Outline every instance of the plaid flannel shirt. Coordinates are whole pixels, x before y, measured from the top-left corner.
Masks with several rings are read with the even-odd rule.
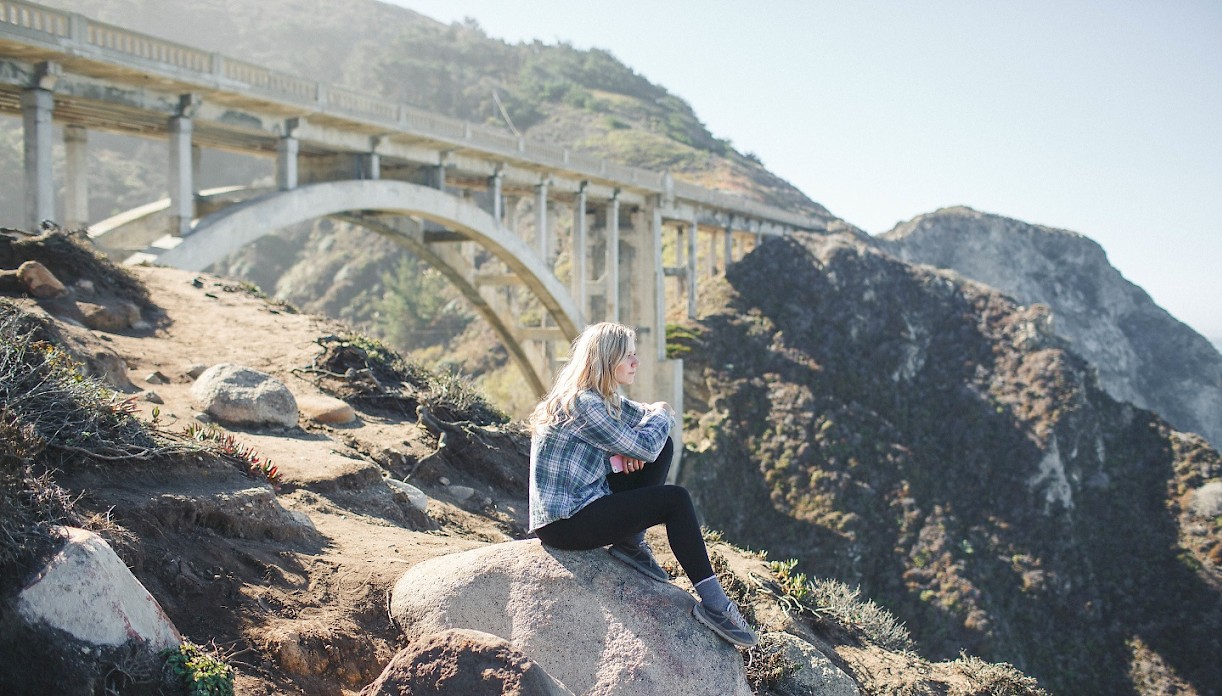
[[[591,389],[578,394],[571,416],[549,427],[544,433],[532,435],[530,463],[529,500],[530,532],[551,522],[570,517],[592,501],[611,493],[605,477],[611,472],[610,456],[618,454],[651,462],[658,457],[674,424],[674,418],[664,411],[648,409],[645,405],[621,398],[621,416],[618,421],[609,413],[602,397]]]

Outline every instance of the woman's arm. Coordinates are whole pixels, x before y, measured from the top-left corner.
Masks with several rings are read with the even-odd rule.
[[[674,424],[673,415],[661,409],[642,408],[637,403],[634,410],[641,414],[638,418],[625,411],[621,420],[614,419],[607,411],[606,405],[598,395],[592,392],[585,392],[578,396],[576,404],[577,419],[575,433],[578,438],[604,451],[652,462],[659,455]]]

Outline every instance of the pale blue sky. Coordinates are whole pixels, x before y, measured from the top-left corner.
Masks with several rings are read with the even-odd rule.
[[[713,133],[760,157],[766,165],[837,215],[874,234],[888,230],[898,221],[955,204],[1082,233],[1101,243],[1114,266],[1178,318],[1209,337],[1222,337],[1222,32],[1222,1],[981,2],[974,0],[859,2],[796,0],[751,3],[716,0],[585,2],[578,0],[393,0],[447,24],[471,16],[492,36],[514,42],[534,39],[607,49],[642,75],[688,101]]]

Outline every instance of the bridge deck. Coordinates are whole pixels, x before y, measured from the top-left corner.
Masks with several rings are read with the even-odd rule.
[[[54,63],[55,120],[63,123],[144,136],[165,134],[168,119],[180,109],[179,95],[194,94],[201,98],[193,139],[204,147],[271,156],[289,118],[301,121],[302,155],[369,151],[370,139],[377,139],[376,152],[387,158],[436,164],[441,152],[451,166],[471,162],[470,171],[476,175],[506,167],[559,180],[558,193],[575,189],[580,181],[641,197],[659,195],[674,206],[725,216],[727,226],[748,218],[756,221],[750,231],[776,235],[788,229],[824,230],[825,220],[776,208],[756,201],[670,179],[667,173],[626,166],[376,97],[284,73],[22,0],[0,0],[0,113],[21,114],[20,93],[38,82],[37,64]]]

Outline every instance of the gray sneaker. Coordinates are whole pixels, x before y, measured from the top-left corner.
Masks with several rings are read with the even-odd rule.
[[[731,602],[724,613],[716,611],[706,607],[701,603],[697,603],[693,608],[692,613],[696,619],[707,626],[719,636],[728,642],[736,646],[747,648],[753,647],[758,642],[758,638],[739,611],[735,604]]]
[[[622,543],[611,546],[608,553],[627,564],[648,577],[661,582],[670,582],[670,576],[656,561],[649,547],[644,541],[637,545]]]

